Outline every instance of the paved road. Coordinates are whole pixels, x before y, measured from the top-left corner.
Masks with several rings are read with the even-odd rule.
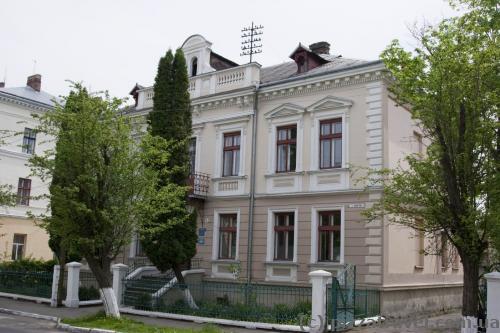
[[[58,333],[62,332],[55,328],[57,323],[51,321],[36,319],[31,318],[0,313],[0,332],[3,333]]]

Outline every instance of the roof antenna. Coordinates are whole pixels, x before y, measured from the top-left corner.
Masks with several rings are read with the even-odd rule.
[[[33,75],[36,74],[36,70],[37,60],[35,59],[33,59]]]
[[[241,30],[242,34],[241,37],[244,40],[241,42],[242,46],[241,48],[242,52],[239,56],[244,56],[249,55],[249,63],[253,62],[252,61],[252,55],[255,54],[262,53],[262,44],[258,44],[261,40],[259,36],[263,34],[262,29],[264,28],[262,25],[256,26],[253,21],[250,27],[245,27]]]

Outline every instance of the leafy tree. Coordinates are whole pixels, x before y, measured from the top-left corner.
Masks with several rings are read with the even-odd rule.
[[[155,266],[162,271],[172,268],[179,283],[184,284],[184,279],[181,273],[183,265],[187,263],[195,255],[196,247],[196,213],[187,203],[188,188],[186,184],[189,171],[189,162],[188,145],[191,134],[191,123],[190,102],[188,90],[188,78],[185,60],[182,52],[179,48],[173,56],[171,49],[160,59],[154,87],[154,107],[148,118],[149,128],[149,133],[143,141],[144,162],[155,185],[144,198],[141,239],[145,253]],[[186,292],[190,305],[193,300]]]
[[[43,178],[52,178],[50,189],[50,203],[54,213],[50,220],[48,229],[55,244],[68,253],[77,252],[85,259],[96,278],[104,301],[105,310],[108,315],[119,317],[118,307],[112,289],[111,263],[129,241],[135,225],[135,218],[138,214],[137,198],[141,196],[146,184],[140,154],[134,146],[128,119],[121,115],[119,108],[121,100],[89,94],[80,84],[76,84],[63,105],[59,104],[52,110],[40,117],[40,125],[38,130],[56,139],[56,148],[50,155],[34,157],[31,161],[33,172]]]
[[[498,2],[487,1],[463,1],[468,10],[461,16],[445,20],[435,27],[426,27],[415,33],[419,46],[412,52],[407,52],[394,40],[381,55],[394,80],[389,89],[398,103],[406,107],[420,125],[429,144],[425,156],[409,156],[407,160],[409,167],[383,172],[384,192],[381,201],[365,212],[371,218],[385,216],[389,221],[407,226],[430,235],[442,232],[450,243],[456,248],[463,264],[464,280],[462,316],[476,318],[478,313],[478,281],[480,266],[499,221],[500,159],[499,105],[498,65],[500,49],[498,45],[499,18]]]

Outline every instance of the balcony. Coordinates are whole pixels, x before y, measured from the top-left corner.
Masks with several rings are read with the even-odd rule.
[[[210,177],[208,174],[200,173],[194,173],[189,176],[188,181],[188,185],[190,188],[189,197],[197,199],[204,199],[207,197],[209,189],[209,183]]]

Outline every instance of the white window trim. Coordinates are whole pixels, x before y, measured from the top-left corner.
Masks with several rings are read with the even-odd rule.
[[[278,207],[276,208],[269,208],[268,211],[267,241],[266,260],[269,263],[284,263],[297,264],[298,233],[298,227],[299,223],[298,216],[298,207]],[[284,212],[294,212],[294,238],[293,261],[278,261],[274,260],[274,213],[281,213]]]
[[[345,242],[345,207],[341,205],[322,205],[320,206],[313,206],[311,209],[311,251],[310,262],[311,264],[340,265],[344,264]],[[318,262],[318,231],[319,217],[318,219],[319,212],[326,211],[330,211],[334,210],[341,210],[341,232],[340,255],[340,262]]]
[[[224,134],[234,132],[240,131],[240,152],[239,171],[237,176],[245,176],[245,163],[247,127],[248,119],[243,122],[232,123],[228,124],[216,125],[216,154],[214,170],[215,170],[214,177],[223,177],[222,171],[223,155]]]
[[[349,125],[350,115],[347,108],[342,108],[342,109],[315,111],[311,111],[310,115],[312,119],[312,124],[311,129],[312,137],[310,149],[311,149],[310,169],[311,171],[326,170],[331,170],[333,171],[347,168],[349,165]],[[342,118],[342,168],[320,169],[320,122],[323,120],[333,119],[334,118]]]
[[[198,174],[201,170],[200,171],[201,161],[201,151],[202,137],[201,133],[203,129],[204,125],[200,125],[196,126],[193,126],[193,133],[192,138],[196,139],[195,152],[195,161],[194,172]]]
[[[271,175],[276,173],[276,160],[277,156],[276,141],[277,128],[283,126],[292,125],[296,124],[297,128],[296,151],[296,168],[295,172],[302,172],[303,170],[302,160],[303,156],[303,142],[304,137],[303,114],[298,114],[300,115],[295,115],[286,117],[272,118],[268,120],[269,124],[268,131],[269,129],[268,144],[268,153],[267,174]]]
[[[218,259],[219,251],[219,238],[220,214],[237,214],[237,220],[236,243],[236,251],[234,259],[226,259],[231,262],[239,260],[239,250],[240,228],[240,209],[214,209],[213,237],[212,246],[212,260],[216,261],[219,260],[224,261],[224,259]]]

